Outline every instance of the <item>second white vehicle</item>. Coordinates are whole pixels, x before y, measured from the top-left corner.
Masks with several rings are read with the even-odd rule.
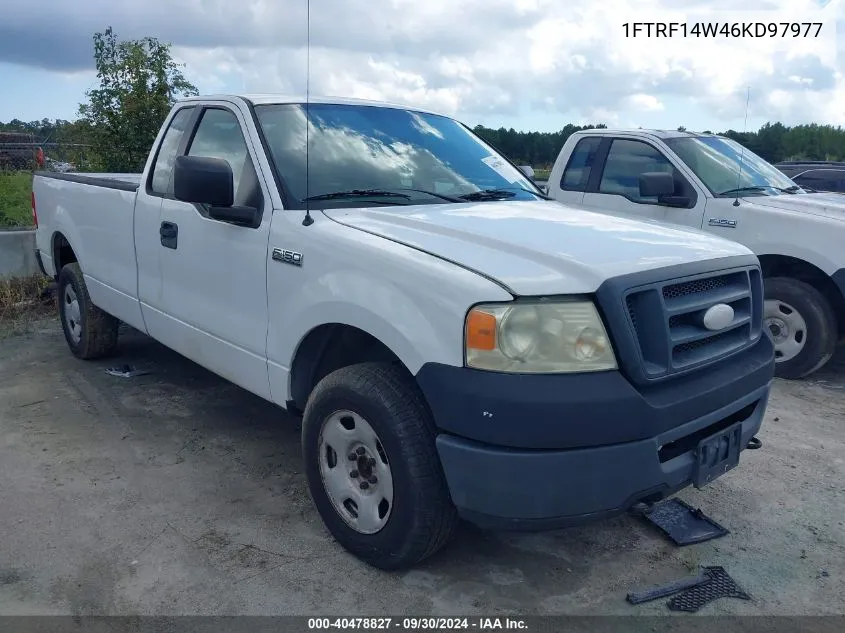
[[[776,344],[776,375],[785,378],[801,378],[818,370],[832,357],[837,343],[845,338],[845,200],[840,194],[808,193],[773,166],[734,141],[718,135],[678,131],[590,129],[571,134],[562,148],[550,174],[547,191],[551,197],[568,205],[605,214],[632,217],[664,224],[679,225],[718,234],[749,247],[760,259],[765,281],[765,322]]]

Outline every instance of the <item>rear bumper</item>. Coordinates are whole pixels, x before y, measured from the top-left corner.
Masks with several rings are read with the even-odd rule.
[[[591,521],[624,512],[638,502],[658,500],[692,484],[695,473],[695,451],[700,440],[741,422],[741,448],[759,431],[767,407],[774,366],[773,345],[766,334],[754,346],[718,365],[645,391],[635,389],[620,372],[559,376],[497,374],[456,367],[426,366],[416,376],[440,430],[436,443],[452,499],[462,517],[485,528],[516,530],[545,530]]]

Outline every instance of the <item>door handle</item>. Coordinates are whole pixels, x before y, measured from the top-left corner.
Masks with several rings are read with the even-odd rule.
[[[177,249],[178,239],[178,226],[174,223],[165,221],[161,223],[159,234],[160,232],[160,239],[162,246],[173,249]]]

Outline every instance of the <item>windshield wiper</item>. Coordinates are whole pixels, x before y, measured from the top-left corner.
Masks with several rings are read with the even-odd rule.
[[[354,189],[310,196],[303,199],[302,201],[317,201],[358,197],[398,197],[410,199],[409,195],[396,192],[378,189]]]
[[[791,186],[787,188],[782,188],[771,185],[766,185],[764,186],[749,186],[732,189],[720,193],[719,196],[723,196],[736,193],[758,191],[764,191],[768,189],[771,189],[785,193],[794,194],[802,188],[798,186]]]
[[[462,199],[469,201],[492,200],[507,198],[511,198],[517,195],[513,190],[519,191],[523,191],[530,194],[550,201],[552,198],[538,192],[532,191],[523,187],[506,187],[504,188],[498,188],[486,189],[457,196]]]
[[[303,201],[312,201],[356,197],[400,197],[406,199],[412,198],[408,195],[400,192],[405,191],[417,192],[431,196],[450,202],[462,203],[466,201],[460,198],[423,189],[409,188],[404,188],[388,189],[370,189],[342,191],[306,197]]]
[[[763,186],[748,186],[728,190],[720,193],[717,195],[722,196],[749,191],[763,191],[771,187]]]
[[[465,201],[458,197],[452,196],[431,191],[422,189],[410,188],[401,188],[396,191],[411,191],[425,194],[442,199],[446,201],[460,203]]]

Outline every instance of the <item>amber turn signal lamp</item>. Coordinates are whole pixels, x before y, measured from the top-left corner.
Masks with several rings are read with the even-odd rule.
[[[473,309],[468,316],[466,326],[466,345],[467,349],[471,349],[485,351],[493,351],[496,347],[496,336],[497,322],[495,316],[477,309]]]

